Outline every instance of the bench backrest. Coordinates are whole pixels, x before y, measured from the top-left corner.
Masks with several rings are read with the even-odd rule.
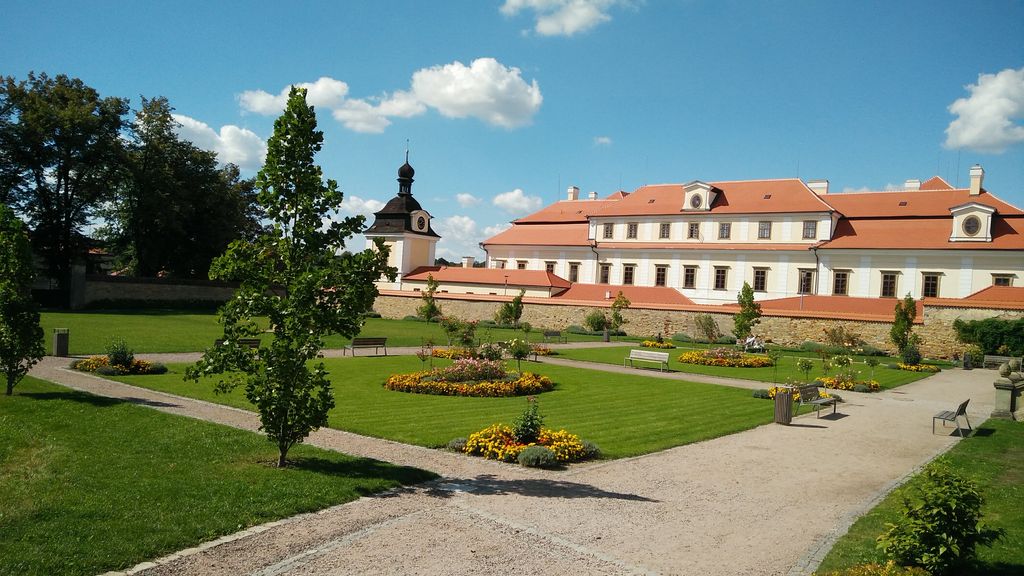
[[[544,331],[543,334],[546,337],[552,337],[561,336],[561,332],[556,330],[557,331]]]
[[[813,400],[817,400],[820,396],[819,391],[819,387],[816,385],[805,385],[798,388],[800,402],[805,402]]]
[[[956,412],[957,417],[966,415],[966,410],[970,399],[964,400],[964,402],[960,404]]]
[[[352,339],[352,345],[356,346],[363,345],[384,345],[386,341],[386,337],[357,337]]]
[[[633,349],[630,352],[629,359],[650,360],[655,361],[666,362],[668,361],[669,353]]]

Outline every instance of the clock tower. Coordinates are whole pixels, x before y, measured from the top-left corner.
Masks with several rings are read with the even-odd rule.
[[[419,267],[434,265],[436,244],[440,237],[431,227],[431,217],[412,195],[412,187],[414,170],[408,162],[408,154],[405,163],[398,170],[399,193],[387,203],[380,211],[376,212],[374,222],[364,233],[371,249],[374,245],[373,240],[379,238],[390,248],[388,264],[399,270],[394,283],[383,279],[377,283],[380,289],[400,289],[402,280],[405,275]]]

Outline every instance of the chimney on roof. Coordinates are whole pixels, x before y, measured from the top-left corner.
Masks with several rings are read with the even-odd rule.
[[[474,267],[475,257],[471,256],[462,257],[462,268],[470,268]]]
[[[910,191],[915,191],[920,190],[921,185],[921,181],[918,179],[907,179],[904,185],[904,189]]]
[[[970,195],[975,196],[980,194],[984,177],[984,170],[981,165],[975,164],[970,170]]]
[[[807,182],[807,186],[814,192],[819,195],[824,195],[828,194],[829,182],[826,178],[823,180],[811,180]]]
[[[598,197],[598,195],[596,191],[591,191],[590,193],[589,191],[588,198],[591,200],[596,200]]]
[[[570,186],[567,190],[567,199],[570,201],[574,201],[579,199],[579,193],[580,189],[576,186]]]

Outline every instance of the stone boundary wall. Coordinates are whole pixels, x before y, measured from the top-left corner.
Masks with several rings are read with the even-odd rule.
[[[889,340],[891,321],[875,321],[809,317],[804,312],[799,316],[765,315],[754,329],[757,335],[784,346],[797,346],[806,341],[823,342],[825,328],[841,325],[860,335],[866,344],[892,352],[894,348]],[[961,349],[952,326],[954,319],[973,320],[994,317],[1002,319],[1024,318],[1024,311],[966,307],[930,306],[925,303],[920,324],[915,324],[914,331],[922,337],[921,353],[929,357],[950,357]],[[687,310],[665,309],[635,305],[622,313],[628,323],[624,328],[629,334],[652,336],[660,333],[667,337],[680,332],[693,336],[698,333],[693,319],[697,313],[706,313],[716,319],[723,334],[731,334],[734,314],[695,307]],[[524,299],[523,321],[528,322],[537,329],[564,329],[571,325],[582,325],[584,317],[593,309],[607,309],[607,304],[591,306]],[[444,312],[469,320],[492,320],[501,303],[512,298],[498,298],[494,300],[454,298],[438,293],[434,298]],[[373,309],[385,318],[400,319],[414,314],[422,302],[419,294],[400,295],[392,294],[378,296]]]
[[[218,303],[226,301],[232,296],[237,285],[231,283],[197,280],[158,278],[143,278],[95,275],[86,275],[80,286],[81,297],[74,299],[76,309],[103,301],[124,302],[130,301],[149,302],[158,302],[165,301],[170,303],[193,302],[203,302]]]

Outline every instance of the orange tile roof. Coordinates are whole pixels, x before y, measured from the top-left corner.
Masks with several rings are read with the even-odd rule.
[[[589,215],[601,210],[609,204],[618,200],[605,199],[603,200],[579,200],[573,201],[565,200],[557,202],[529,215],[513,221],[518,224],[535,223],[553,223],[586,222]]]
[[[944,179],[938,176],[934,176],[927,180],[920,185],[920,190],[950,190],[954,188]]]
[[[567,290],[554,298],[560,302],[568,301],[589,302],[606,302],[610,305],[620,290],[631,301],[631,305],[694,305],[692,301],[675,289],[667,287],[650,287],[597,284],[585,284],[575,283]],[[611,298],[606,298],[606,293],[611,293]]]
[[[707,183],[719,191],[710,211],[711,214],[744,214],[777,213],[830,212],[832,208],[823,201],[799,179],[783,179],[777,180],[725,181]],[[679,215],[683,210],[684,184],[659,184],[643,186],[619,201],[607,205],[594,216]]]
[[[760,251],[767,250],[771,251],[790,250],[806,251],[817,244],[775,243],[748,243],[708,242],[704,243],[698,242],[598,242],[596,250],[619,249],[652,250],[694,250],[703,251],[726,250],[751,250]]]
[[[427,281],[428,276],[432,276],[437,281],[443,283],[488,285],[497,286],[522,286],[560,288],[565,289],[570,287],[570,282],[554,274],[539,270],[500,269],[424,266],[416,269],[405,276],[405,280]]]
[[[952,231],[952,218],[902,218],[842,219],[838,222],[833,239],[823,244],[821,249],[947,249],[970,250],[1024,250],[1024,217],[1001,218],[997,216],[992,221],[992,242],[950,242],[949,237]]]
[[[924,303],[928,305],[947,307],[987,308],[1019,310],[1024,310],[1024,287],[989,286],[962,299],[936,298],[925,299]]]
[[[606,197],[607,200],[619,200],[628,196],[630,193],[620,190],[619,190]]]
[[[590,244],[588,237],[589,226],[585,221],[581,223],[561,224],[515,224],[510,228],[482,242],[483,245],[529,245],[552,246],[586,246]]]
[[[938,216],[950,217],[949,209],[970,202],[975,202],[995,208],[1000,215],[1017,215],[1024,214],[1021,210],[1007,203],[983,190],[978,196],[971,196],[968,189],[932,189],[934,190],[828,194],[822,198],[847,218],[907,217]]]
[[[853,320],[892,321],[897,298],[862,298],[843,296],[806,295],[772,300],[759,300],[763,315],[778,316],[822,317]],[[917,304],[917,316],[914,323],[923,323],[922,304],[919,300]],[[738,304],[731,304],[720,305],[724,308],[738,310]]]

